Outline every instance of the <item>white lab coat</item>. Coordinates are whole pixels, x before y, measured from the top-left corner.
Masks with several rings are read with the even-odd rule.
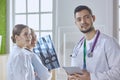
[[[35,80],[34,70],[31,62],[31,55],[28,53],[27,53],[25,49],[21,48],[16,45],[14,46],[12,51],[9,55],[7,66],[7,80]]]
[[[113,38],[110,37],[102,33],[100,33],[100,35],[98,39],[97,43],[93,52],[93,57],[90,57],[86,56],[86,64],[88,72],[90,72],[90,74],[91,80],[120,80],[120,47]],[[75,47],[73,53],[72,57],[71,66],[80,66],[78,67],[83,68],[83,43],[82,46],[80,41]],[[87,52],[89,50],[90,46],[90,45],[88,44],[93,43],[94,39],[93,39],[89,41],[86,41],[87,48]],[[76,54],[75,50],[77,49],[78,47],[79,52],[78,50],[78,54]],[[80,44],[81,46],[81,47],[79,46]]]
[[[32,61],[32,64],[34,68],[34,70],[37,74],[37,78],[36,76],[35,80],[51,80],[52,75],[48,70],[42,63],[39,58],[35,53],[31,52],[32,54],[32,59],[31,57]]]

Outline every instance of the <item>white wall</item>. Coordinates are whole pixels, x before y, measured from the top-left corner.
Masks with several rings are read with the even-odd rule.
[[[6,80],[6,68],[8,55],[0,55],[0,80]]]
[[[96,15],[95,27],[99,27],[104,32],[112,36],[113,36],[113,1],[114,1],[114,3],[118,0],[59,0],[57,2],[58,5],[56,6],[58,7],[57,12],[57,27],[70,26],[68,27],[75,26],[74,22],[73,11],[74,13],[74,8],[79,5],[81,4],[85,5],[84,4],[90,7],[91,9],[92,7],[93,13],[94,14]],[[117,24],[116,21],[114,24]],[[116,7],[115,5],[114,9]],[[115,13],[115,10],[114,11]]]
[[[58,51],[60,54],[57,55],[64,54],[62,56],[63,56],[62,59],[64,59],[64,55],[66,56],[65,54],[62,53],[66,53],[66,51],[71,49],[75,41],[76,44],[76,42],[80,33],[81,36],[81,34],[74,23],[74,15],[73,17],[74,8],[79,5],[81,4],[85,5],[84,4],[89,6],[93,10],[93,14],[97,15],[96,16],[95,27],[100,28],[100,30],[109,35],[113,36],[117,38],[118,37],[117,30],[118,30],[117,27],[118,27],[117,6],[118,0],[56,0],[56,5],[57,3],[56,7],[57,7],[55,14],[56,12],[56,20],[55,18],[56,26],[56,36],[55,41],[56,39]],[[7,57],[2,56],[2,59],[0,55],[0,80],[2,80],[6,79],[5,76],[5,67],[7,59]],[[72,36],[68,33],[73,33]],[[72,40],[71,40],[71,36],[74,39]],[[62,76],[59,77],[63,78],[63,76],[61,73]],[[59,51],[62,51],[61,54]],[[61,79],[59,80],[63,80],[65,79]],[[66,49],[66,50],[64,49],[65,47]],[[68,44],[69,44],[71,45],[67,45]],[[69,47],[71,48],[66,48]],[[74,41],[73,43],[72,41],[73,41]],[[58,80],[57,78],[56,80]],[[65,27],[67,28],[64,28]],[[69,28],[71,29],[68,29]],[[69,32],[66,32],[67,31]],[[69,43],[66,43],[67,42]]]

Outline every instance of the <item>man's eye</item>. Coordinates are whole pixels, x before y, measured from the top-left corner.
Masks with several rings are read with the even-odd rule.
[[[87,18],[91,18],[90,17],[88,14],[87,16],[83,17],[87,19]]]
[[[80,17],[79,19],[78,17],[77,21],[81,21]]]
[[[90,18],[90,16],[86,16],[86,18]]]

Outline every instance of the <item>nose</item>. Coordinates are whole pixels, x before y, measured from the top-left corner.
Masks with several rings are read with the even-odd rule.
[[[32,38],[32,36],[30,34],[29,37],[30,41]]]
[[[85,23],[85,18],[83,18],[85,17],[81,18],[81,23]]]

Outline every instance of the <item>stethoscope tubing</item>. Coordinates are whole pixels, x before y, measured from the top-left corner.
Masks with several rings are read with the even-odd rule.
[[[93,52],[97,42],[100,34],[100,32],[101,31],[97,30],[97,34],[92,46],[92,47],[89,53],[88,52],[88,57],[92,57],[93,56]],[[69,56],[71,57],[75,58],[73,57],[77,56],[79,50],[84,42],[85,38],[86,37],[82,37],[78,43],[77,47],[75,47],[77,48],[72,51],[76,54],[72,55]],[[79,46],[79,44],[80,44],[80,45]]]

